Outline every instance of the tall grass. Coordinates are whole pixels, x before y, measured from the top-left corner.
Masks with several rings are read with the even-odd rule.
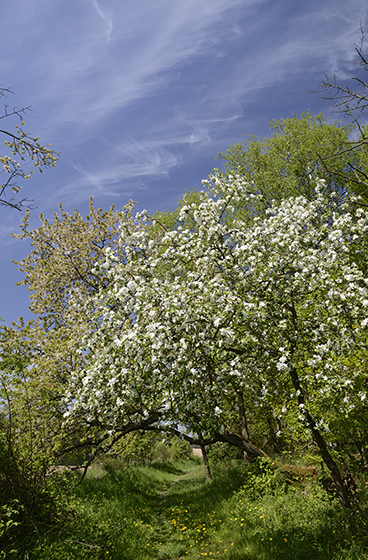
[[[154,560],[216,558],[225,560],[365,560],[368,556],[368,545],[363,536],[353,538],[346,527],[338,503],[313,480],[303,485],[286,485],[277,472],[259,463],[248,466],[239,463],[217,465],[212,484],[205,481],[202,465],[193,460],[173,463],[160,463],[147,468],[140,467],[89,476],[75,491],[69,502],[69,515],[53,527],[44,528],[38,535],[34,534],[14,558],[22,560],[98,560],[108,558],[112,560]]]

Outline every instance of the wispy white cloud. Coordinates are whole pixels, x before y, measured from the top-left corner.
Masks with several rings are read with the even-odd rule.
[[[153,141],[145,141],[139,142],[130,138],[111,146],[109,156],[103,161],[97,162],[95,166],[86,167],[74,162],[73,167],[77,173],[75,178],[56,192],[55,197],[59,199],[66,198],[69,202],[72,197],[74,202],[85,200],[89,195],[111,197],[122,196],[131,197],[136,190],[142,190],[146,189],[145,181],[155,179],[166,178],[171,170],[178,163],[178,157],[165,147],[161,142]]]
[[[51,141],[69,161],[75,174],[59,182],[56,196],[67,196],[79,202],[90,188],[110,196],[122,189],[128,193],[127,183],[141,186],[151,179],[166,178],[184,162],[181,147],[216,151],[216,141],[238,122],[246,124],[253,118],[254,108],[266,90],[276,90],[280,85],[298,79],[300,89],[310,85],[311,70],[321,75],[330,68],[342,75],[347,66],[339,61],[349,59],[353,50],[350,46],[357,37],[359,20],[367,15],[368,8],[363,0],[352,0],[355,10],[342,1],[328,0],[325,4],[312,0],[306,9],[287,0],[276,3],[266,0],[161,0],[136,2],[132,0],[87,0],[66,11],[63,0],[57,0],[51,4],[46,0],[35,0],[22,17],[21,33],[13,30],[22,47],[21,57],[32,43],[32,57],[27,56],[23,72],[32,103],[40,117],[34,121],[37,133]],[[101,159],[87,155],[93,138],[100,151],[109,150]],[[15,8],[7,6],[8,15],[15,14]]]
[[[14,233],[20,233],[19,226],[19,216],[18,211],[16,214],[12,213],[8,213],[6,216],[6,210],[4,207],[0,207],[0,212],[5,215],[2,219],[2,222],[0,226],[0,233],[1,245],[2,249],[3,249],[14,244],[14,240],[11,235]]]
[[[107,138],[103,139],[108,155],[102,160],[95,161],[88,169],[74,162],[72,167],[77,171],[78,175],[75,179],[58,190],[55,196],[61,198],[71,196],[76,203],[90,195],[111,196],[119,196],[123,194],[129,197],[133,196],[135,191],[145,189],[147,181],[168,178],[174,168],[183,164],[183,150],[190,148],[203,149],[211,140],[210,135],[216,127],[235,120],[242,117],[240,110],[227,117],[197,119],[186,117],[182,114],[177,114],[174,120],[151,127],[149,132],[155,139],[146,139],[139,140],[127,137],[117,142],[113,142]]]
[[[221,36],[230,31],[220,25],[222,19],[233,10],[240,7],[243,11],[246,6],[255,2],[240,0],[225,0],[175,2],[163,0],[154,3],[118,2],[109,2],[109,8],[96,0],[89,0],[97,19],[93,15],[82,12],[59,27],[54,25],[54,35],[47,33],[46,26],[50,24],[49,20],[37,10],[30,23],[38,19],[39,36],[48,35],[47,47],[32,34],[35,56],[29,69],[33,82],[40,86],[34,95],[37,103],[57,107],[52,116],[52,125],[59,126],[76,123],[83,128],[96,125],[111,114],[137,100],[154,95],[170,82],[167,72],[183,64],[190,64],[197,58],[209,53],[221,43]],[[106,43],[106,31],[110,39]],[[22,42],[27,43],[27,34]]]
[[[10,243],[11,241],[11,235],[17,227],[17,224],[14,223],[13,225],[8,225],[2,224],[0,227],[0,237],[2,245],[3,246],[5,242],[6,243]]]
[[[90,0],[91,4],[101,19],[105,27],[107,40],[110,40],[113,29],[113,15],[111,11],[112,10],[103,9],[97,0]]]
[[[306,90],[315,88],[325,72],[343,79],[355,72],[353,43],[359,40],[359,22],[368,23],[368,5],[366,0],[309,0],[305,3],[289,0],[82,0],[73,3],[61,0],[19,0],[2,3],[0,23],[0,84],[12,87],[17,95],[9,101],[19,106],[31,104],[35,111],[27,117],[27,127],[61,152],[61,160],[55,169],[33,177],[23,190],[43,210],[52,212],[60,199],[70,211],[77,206],[83,213],[89,194],[95,195],[101,204],[136,198],[150,200],[153,208],[166,207],[177,200],[185,188],[197,185],[210,170],[216,153],[241,138],[241,133],[266,133],[269,118],[317,107],[316,112],[324,108],[315,96],[304,106]],[[19,218],[17,214],[3,220],[0,229],[3,251],[8,251],[9,231],[16,231]]]

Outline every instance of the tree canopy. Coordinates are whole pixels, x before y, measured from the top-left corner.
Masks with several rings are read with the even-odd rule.
[[[253,135],[243,142],[231,145],[227,151],[218,154],[226,163],[226,172],[244,176],[254,187],[255,192],[262,194],[265,199],[281,201],[284,197],[303,195],[310,200],[314,195],[315,183],[316,179],[323,179],[327,190],[338,192],[344,191],[346,187],[346,179],[341,177],[342,172],[347,168],[348,156],[333,160],[331,166],[327,169],[323,161],[345,148],[352,128],[332,122],[321,114],[314,116],[306,113],[298,117],[294,117],[271,121],[270,128],[272,136],[257,140]]]

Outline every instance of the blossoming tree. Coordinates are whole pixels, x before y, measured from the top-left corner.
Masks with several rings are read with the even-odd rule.
[[[243,221],[237,210],[243,204],[250,206],[255,196],[244,179],[233,177],[226,181],[216,176],[199,200],[182,208],[178,227],[166,230],[155,227],[155,236],[145,211],[137,216],[135,224],[122,217],[120,243],[124,250],[124,258],[107,248],[105,261],[94,271],[108,279],[93,298],[75,304],[85,305],[98,326],[92,336],[87,337],[81,350],[86,360],[85,369],[75,371],[70,380],[67,401],[66,425],[81,421],[108,429],[111,438],[119,437],[131,426],[146,427],[159,426],[182,432],[187,437],[205,434],[208,443],[221,440],[236,444],[252,455],[262,453],[246,439],[226,429],[237,394],[251,395],[257,407],[266,404],[286,423],[296,417],[301,429],[307,431],[332,475],[338,496],[343,506],[349,506],[348,490],[332,448],[338,424],[336,416],[364,408],[366,395],[366,371],[364,366],[367,333],[368,283],[364,258],[368,217],[363,209],[355,209],[347,199],[341,208],[333,194],[327,198],[322,194],[323,184],[317,182],[314,199],[290,198],[270,207],[265,217]]]

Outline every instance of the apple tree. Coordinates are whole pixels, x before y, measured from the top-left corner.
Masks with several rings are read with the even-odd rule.
[[[138,214],[134,229],[128,221],[121,224],[120,246],[124,248],[124,260],[111,249],[105,250],[105,261],[96,265],[96,272],[108,280],[86,303],[98,326],[93,334],[85,338],[81,351],[86,361],[85,367],[74,371],[70,377],[67,398],[66,425],[80,420],[109,429],[112,436],[129,425],[161,423],[185,434],[204,434],[208,441],[226,441],[237,444],[242,438],[244,450],[255,454],[260,451],[247,440],[229,432],[227,412],[239,391],[252,395],[256,402],[268,404],[279,417],[297,416],[298,423],[309,435],[331,473],[341,504],[349,507],[348,491],[332,448],[335,438],[327,406],[331,402],[337,415],[350,413],[356,406],[365,407],[366,389],[365,367],[349,367],[352,361],[364,364],[366,350],[368,292],[363,253],[368,222],[366,212],[355,208],[347,197],[342,207],[338,195],[324,195],[324,181],[316,182],[314,198],[292,197],[270,207],[264,216],[256,217],[251,224],[237,215],[236,210],[240,202],[248,199],[249,203],[257,196],[242,177],[225,180],[215,176],[209,189],[201,194],[201,202],[182,207],[180,217],[183,224],[153,237],[146,213]],[[195,226],[185,227],[188,217]]]

